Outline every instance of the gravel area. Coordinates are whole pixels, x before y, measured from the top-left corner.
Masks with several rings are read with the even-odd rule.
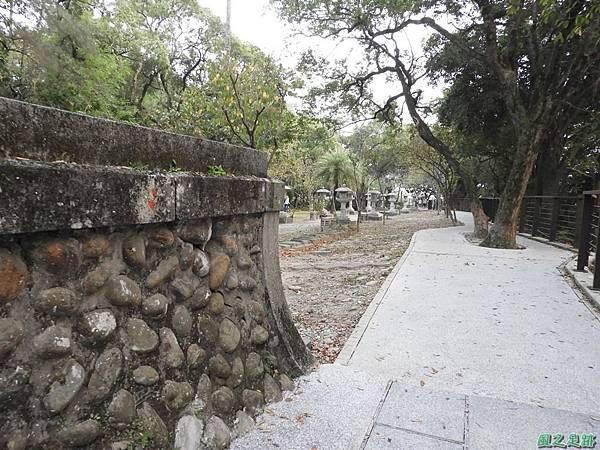
[[[451,221],[433,211],[420,211],[388,219],[385,225],[380,222],[363,222],[359,232],[350,232],[343,235],[329,236],[314,244],[281,250],[281,269],[287,300],[300,333],[320,362],[333,362],[381,285],[407,248],[413,234],[418,230],[451,226]],[[284,238],[290,237],[286,231]]]

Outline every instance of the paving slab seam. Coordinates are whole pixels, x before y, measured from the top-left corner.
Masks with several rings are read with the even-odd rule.
[[[469,396],[465,394],[465,400],[464,421],[463,443],[463,449],[466,450],[468,449],[469,426]]]
[[[395,382],[392,380],[388,380],[387,384],[381,399],[376,409],[372,419],[369,425],[362,441],[358,449],[363,450],[366,446],[374,428],[377,422],[377,418],[378,418],[381,411],[386,400],[392,385]]]
[[[350,336],[336,359],[335,363],[347,366],[360,342],[379,306],[383,300],[391,285],[407,258],[412,253],[416,238],[419,233],[423,230],[414,233],[406,250],[371,302]]]
[[[377,422],[377,426],[402,431],[411,434],[426,437],[436,440],[455,444],[462,445],[465,443],[455,440],[434,435],[413,430],[406,428],[396,426]]]

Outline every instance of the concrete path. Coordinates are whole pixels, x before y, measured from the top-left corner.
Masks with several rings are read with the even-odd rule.
[[[420,231],[365,314],[336,363],[300,380],[296,394],[274,406],[260,419],[258,429],[234,443],[233,448],[332,449],[364,448],[371,449],[534,449],[541,433],[563,434],[565,443],[569,434],[595,433],[600,439],[600,320],[561,274],[559,267],[572,256],[569,252],[529,240],[523,240],[526,250],[494,250],[477,247],[463,237],[471,226]],[[470,216],[464,213],[459,218],[469,226]]]

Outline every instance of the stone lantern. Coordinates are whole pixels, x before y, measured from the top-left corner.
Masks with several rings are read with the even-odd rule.
[[[324,200],[330,197],[331,193],[328,189],[322,188],[315,190],[315,194],[319,200]]]
[[[330,199],[331,195],[331,191],[323,187],[319,189],[318,189],[314,192],[314,196],[315,196],[317,201],[327,203],[327,200]],[[324,214],[328,214],[327,210],[323,209],[320,211],[318,211],[319,216],[320,215]]]
[[[375,190],[373,190],[368,192],[369,198],[368,209],[367,220],[383,220],[383,215],[377,211],[377,203],[380,192]],[[375,205],[375,210],[374,208],[370,205]]]
[[[403,205],[403,206],[400,211],[401,214],[407,214],[410,212],[408,208],[409,195],[410,195],[406,189],[402,188],[400,189]]]
[[[340,219],[338,220],[345,222],[349,221],[348,212],[348,205],[352,200],[353,195],[353,191],[346,187],[343,186],[335,190],[336,199],[340,204]]]
[[[395,208],[395,204],[398,194],[398,192],[392,192],[385,195],[389,203],[388,215],[397,215],[399,211]]]
[[[371,200],[372,194],[369,192],[365,194],[366,202],[366,211],[367,213],[371,212],[372,208]]]

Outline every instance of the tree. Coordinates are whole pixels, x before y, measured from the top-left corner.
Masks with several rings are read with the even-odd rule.
[[[459,180],[446,159],[421,139],[414,129],[408,131],[410,139],[407,145],[403,147],[403,157],[412,170],[425,176],[423,177],[418,177],[415,183],[421,186],[428,186],[434,184],[437,188],[436,196],[440,202],[440,195],[444,197],[445,215],[455,221],[457,220],[452,214],[453,205],[452,200],[453,194]],[[436,133],[444,136],[444,141],[451,141],[451,131],[437,128]]]
[[[337,84],[343,102],[352,109],[368,109],[378,117],[397,118],[398,101],[403,101],[422,139],[442,155],[461,179],[471,199],[477,234],[484,234],[487,228],[486,219],[478,199],[474,174],[461,164],[455,150],[435,134],[424,118],[428,105],[423,105],[417,83],[427,74],[417,57],[402,50],[399,45],[404,31],[411,26],[424,26],[436,33],[457,51],[482,63],[498,82],[512,129],[512,147],[514,151],[495,222],[485,242],[487,246],[515,248],[517,223],[521,202],[535,161],[543,144],[545,133],[558,127],[563,129],[570,123],[575,112],[598,103],[598,37],[599,3],[574,0],[554,1],[478,0],[447,1],[437,0],[402,2],[371,0],[303,0],[289,1],[274,0],[283,16],[292,21],[306,23],[314,33],[324,36],[356,39],[364,48],[366,65],[356,73],[338,71]],[[390,95],[380,106],[374,102],[368,88],[374,79],[394,76],[402,88]],[[457,31],[442,27],[436,20],[444,16]]]
[[[380,192],[385,192],[386,185],[390,180],[400,178],[407,171],[401,155],[402,146],[406,144],[406,137],[401,127],[394,127],[378,121],[373,121],[356,127],[349,135],[342,137],[342,142],[349,151],[353,166],[353,181],[358,203],[362,206],[366,193],[376,181]]]
[[[310,116],[301,114],[294,116],[291,127],[293,139],[287,142],[274,153],[269,169],[269,175],[284,181],[293,188],[292,193],[295,206],[308,206],[312,205],[315,190],[321,186],[316,173],[316,161],[323,155],[339,147],[340,143],[338,135],[331,129],[331,125]]]
[[[352,175],[353,167],[347,150],[343,148],[338,148],[323,155],[316,163],[316,175],[331,187],[333,188],[334,195],[332,195],[332,212],[335,212],[335,190],[347,179]]]

